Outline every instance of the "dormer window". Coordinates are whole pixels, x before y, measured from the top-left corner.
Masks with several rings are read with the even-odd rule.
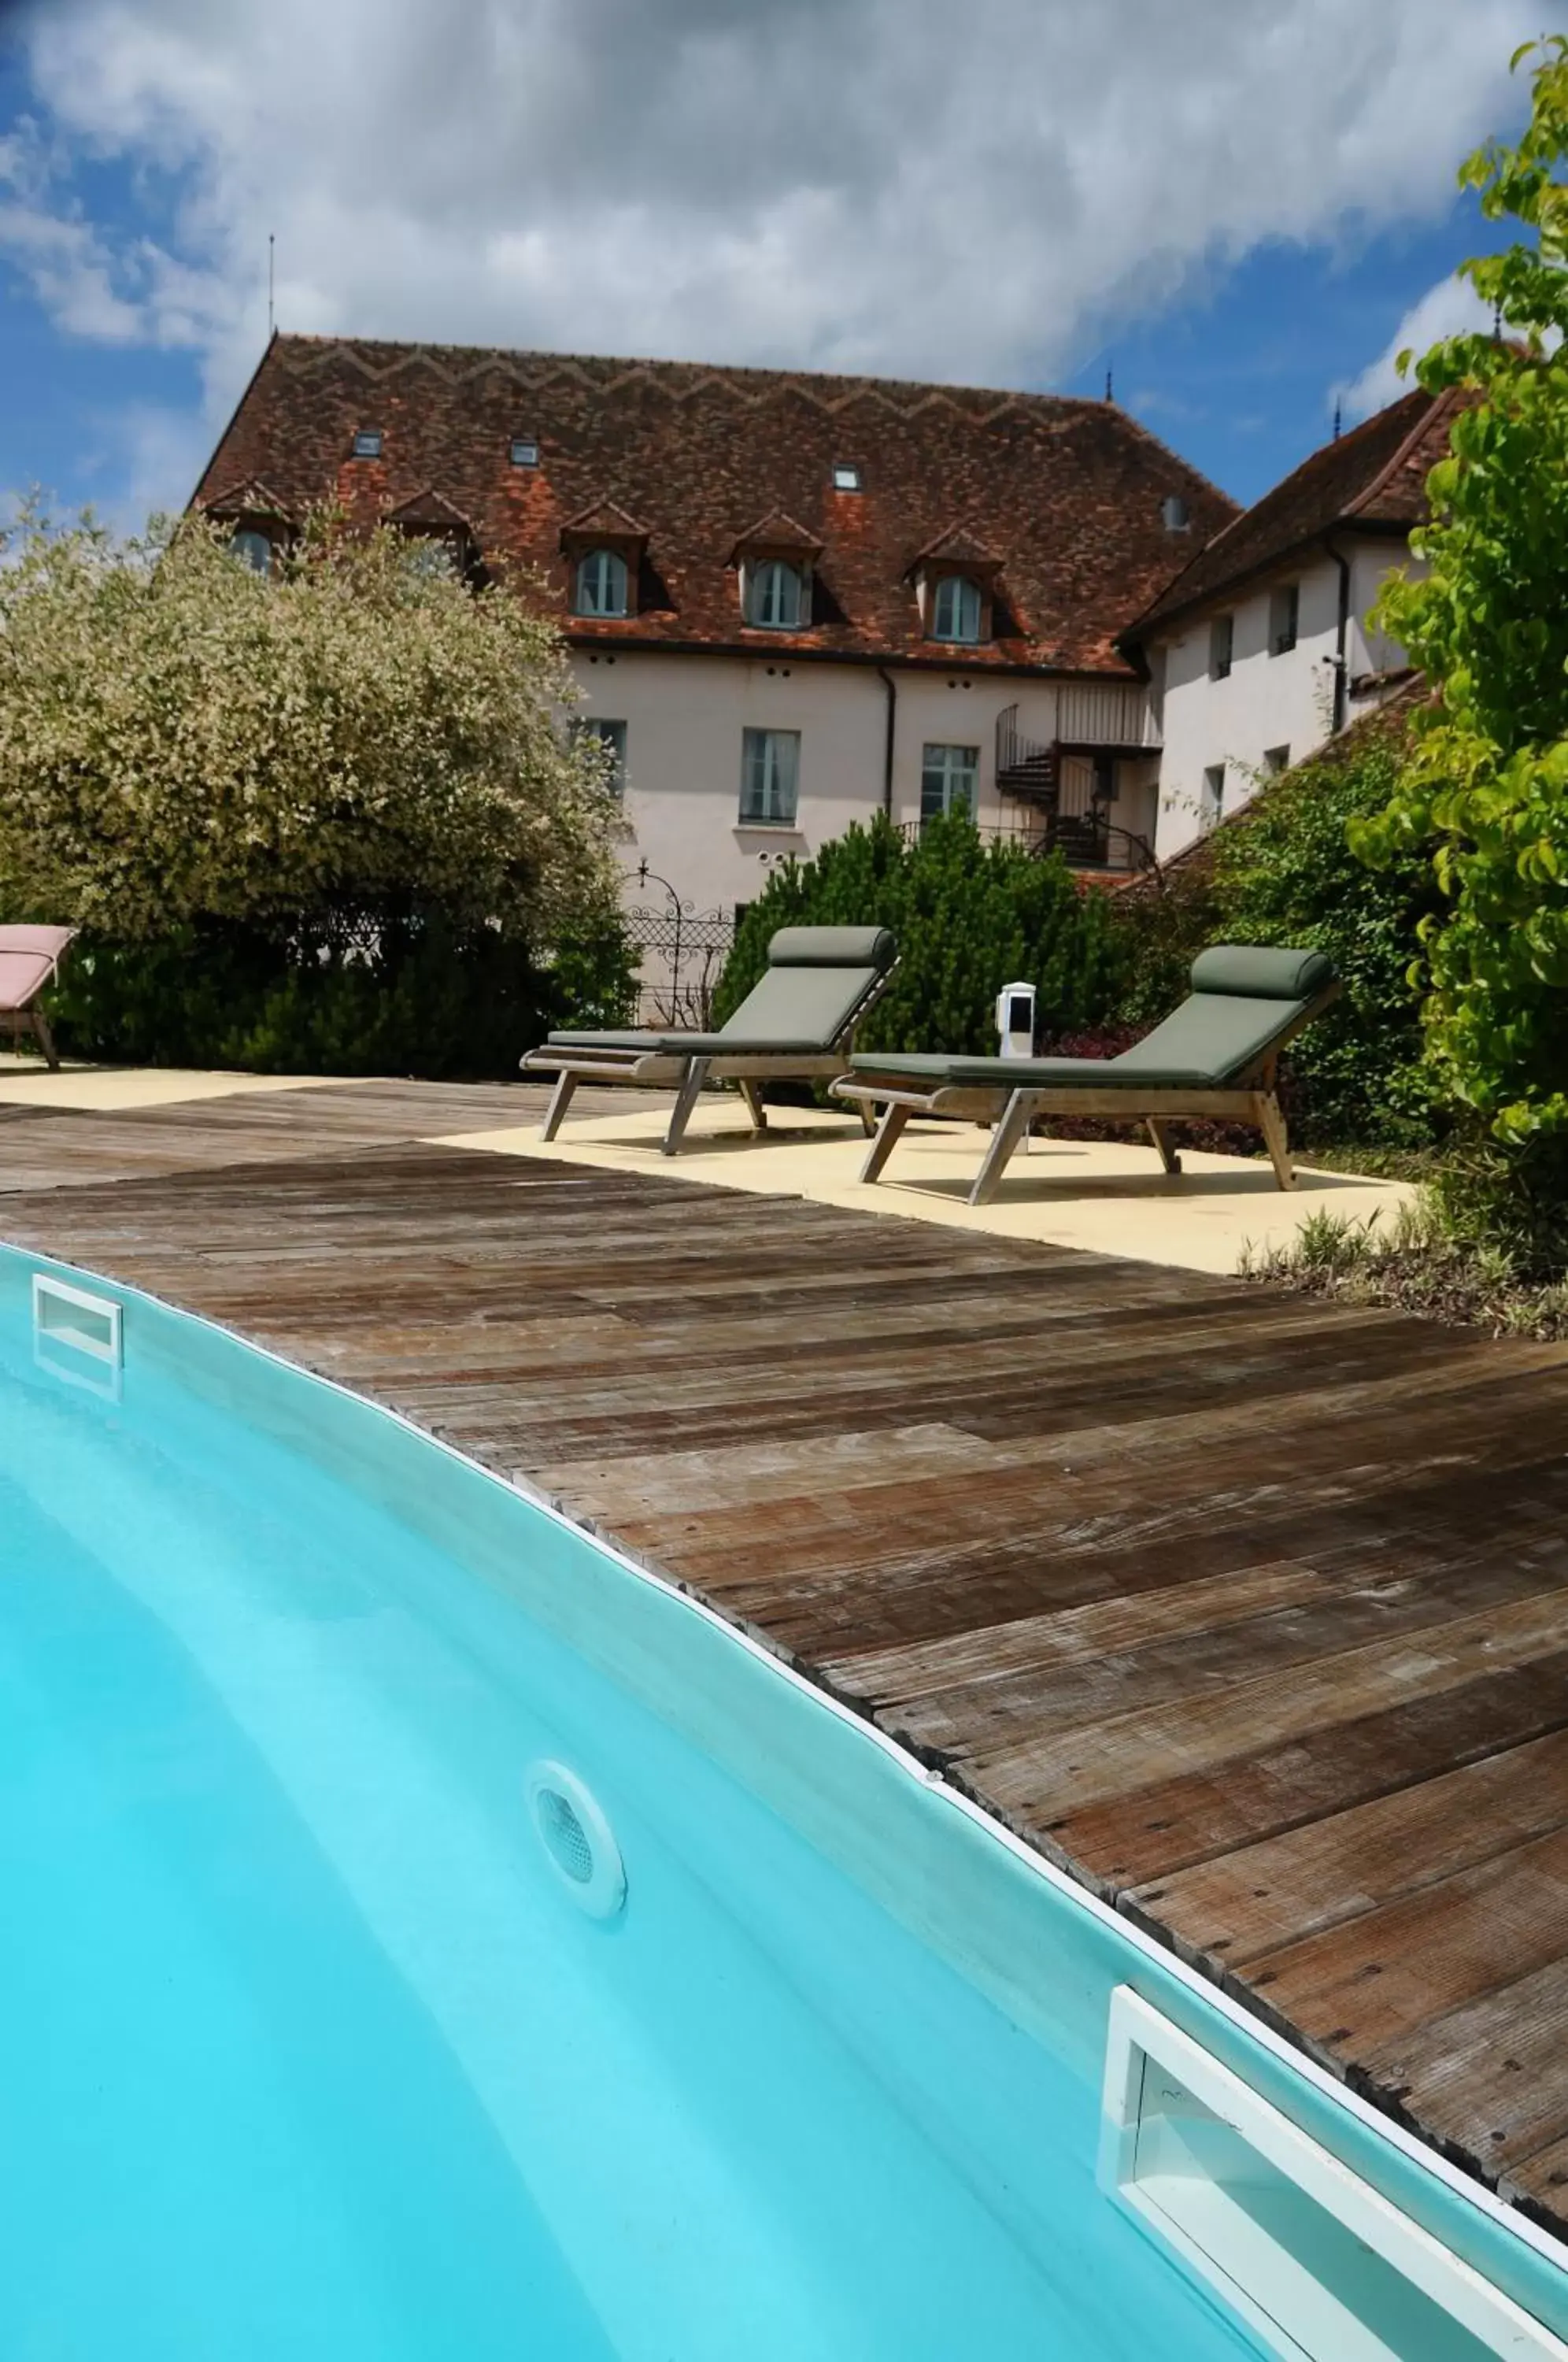
[[[822,542],[796,520],[779,510],[764,516],[740,535],[732,548],[729,563],[737,569],[740,613],[745,625],[767,631],[810,631],[814,622],[813,566],[822,554]]]
[[[269,576],[272,570],[273,554],[271,539],[265,532],[253,528],[245,528],[234,533],[230,542],[231,554],[252,570],[264,577]]]
[[[804,586],[801,570],[781,558],[763,559],[752,572],[750,582],[749,620],[758,627],[790,631],[801,626],[804,603]]]
[[[1003,570],[1003,557],[961,522],[947,528],[920,552],[911,565],[908,577],[913,580],[923,633],[929,640],[954,646],[973,646],[991,640],[999,613],[1009,629],[1007,613],[997,588]]]
[[[982,602],[980,589],[969,577],[951,574],[941,577],[935,583],[932,610],[931,637],[941,641],[974,646],[981,639]]]
[[[627,613],[628,573],[624,558],[615,550],[602,546],[585,553],[577,567],[575,608],[578,614],[599,617],[624,617]]]
[[[382,435],[381,430],[365,428],[356,431],[353,438],[352,452],[354,458],[361,459],[379,459],[382,455]]]
[[[648,536],[646,527],[605,495],[574,516],[562,527],[560,539],[567,602],[577,616],[596,621],[625,619],[639,613],[643,596],[643,571]]]

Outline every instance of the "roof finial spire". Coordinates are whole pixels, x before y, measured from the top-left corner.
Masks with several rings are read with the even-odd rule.
[[[1114,401],[1113,389],[1112,368],[1108,364],[1105,381],[1104,400],[1109,403]]]
[[[269,232],[268,310],[268,337],[270,342],[274,333],[275,317],[275,234]]]
[[[1332,439],[1337,442],[1341,438],[1342,421],[1342,403],[1341,398],[1336,397],[1333,416]]]

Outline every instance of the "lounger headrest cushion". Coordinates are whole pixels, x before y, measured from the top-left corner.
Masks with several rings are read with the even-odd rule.
[[[0,925],[0,952],[35,954],[52,961],[60,956],[73,940],[77,931],[71,927],[26,923]]]
[[[1334,980],[1335,971],[1327,955],[1316,950],[1227,944],[1212,946],[1199,955],[1191,969],[1191,988],[1195,993],[1304,1001],[1325,990]]]
[[[779,929],[768,943],[768,966],[886,969],[895,957],[895,940],[888,931],[878,927],[803,926]]]

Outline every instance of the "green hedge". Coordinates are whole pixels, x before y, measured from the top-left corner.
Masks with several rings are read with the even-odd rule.
[[[1296,1125],[1305,1143],[1418,1146],[1434,1136],[1434,1083],[1425,1064],[1418,994],[1408,972],[1418,952],[1417,924],[1439,902],[1429,847],[1417,845],[1381,871],[1369,869],[1349,847],[1349,824],[1386,807],[1399,777],[1403,738],[1385,732],[1323,761],[1303,765],[1269,788],[1242,819],[1218,833],[1212,848],[1216,931],[1231,940],[1313,946],[1331,955],[1342,981],[1342,998],[1292,1045]]]
[[[438,911],[346,923],[282,942],[255,930],[213,922],[193,923],[158,941],[130,944],[85,936],[64,965],[52,1003],[62,1049],[71,1056],[116,1063],[231,1067],[263,1072],[411,1076],[430,1078],[506,1078],[515,1075],[519,1056],[556,1024],[623,1024],[633,1005],[635,971],[624,934],[612,922],[591,939],[569,941],[545,965],[517,937],[484,928],[462,930]]]
[[[747,910],[714,997],[714,1022],[723,1022],[766,967],[767,944],[778,928],[796,923],[884,924],[899,941],[900,966],[891,986],[857,1035],[857,1047],[896,1051],[993,1052],[997,1046],[993,1005],[1003,984],[1023,980],[1036,985],[1038,1026],[1047,1035],[1097,1022],[1109,1013],[1122,980],[1125,947],[1105,895],[1080,891],[1060,857],[1038,858],[1010,841],[984,843],[966,815],[951,815],[932,822],[912,840],[878,814],[868,826],[856,822],[806,864],[789,864],[773,873],[762,896]]]

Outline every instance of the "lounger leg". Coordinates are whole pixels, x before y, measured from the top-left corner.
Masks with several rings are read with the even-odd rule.
[[[1271,1092],[1259,1095],[1255,1103],[1257,1121],[1272,1162],[1279,1187],[1283,1190],[1294,1189],[1296,1186],[1294,1168],[1289,1153],[1286,1123],[1276,1098]]]
[[[895,1101],[889,1101],[885,1105],[881,1118],[859,1175],[860,1183],[870,1184],[878,1180],[912,1111],[907,1105]],[[869,1102],[861,1101],[863,1111]]]
[[[40,1050],[50,1071],[59,1071],[60,1060],[49,1021],[42,1010],[35,1008],[30,1012],[33,1030]]]
[[[875,1112],[874,1103],[868,1099],[862,1099],[856,1103],[863,1132],[867,1139],[874,1138],[878,1121]]]
[[[678,1153],[690,1115],[708,1073],[711,1061],[706,1058],[692,1058],[688,1065],[686,1074],[680,1085],[665,1139],[661,1144],[661,1153],[672,1157]]]
[[[759,1134],[767,1131],[767,1115],[760,1085],[756,1080],[743,1078],[738,1081],[738,1087],[750,1116],[754,1131]]]
[[[1180,1156],[1171,1148],[1168,1124],[1157,1119],[1150,1118],[1145,1120],[1148,1131],[1154,1145],[1160,1155],[1165,1172],[1171,1175],[1179,1175],[1182,1169]]]
[[[570,1071],[563,1070],[558,1073],[539,1136],[546,1142],[551,1141],[556,1137],[580,1078]]]
[[[996,1124],[987,1153],[966,1201],[973,1208],[990,1202],[998,1190],[1005,1167],[1026,1132],[1035,1108],[1035,1095],[1022,1089],[1014,1091],[999,1121]]]

